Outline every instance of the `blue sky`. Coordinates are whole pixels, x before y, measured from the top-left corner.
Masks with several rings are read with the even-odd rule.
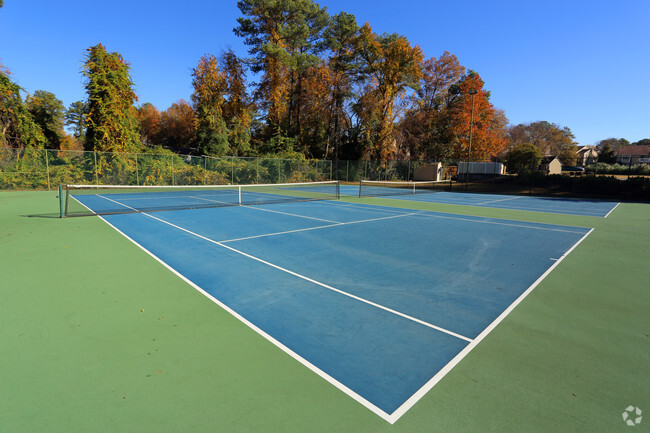
[[[354,14],[360,24],[368,21],[376,33],[399,33],[421,47],[427,57],[439,57],[445,50],[457,55],[461,64],[481,75],[496,107],[503,109],[511,124],[544,120],[570,127],[580,145],[593,144],[608,137],[625,138],[633,142],[650,136],[650,87],[647,78],[650,73],[650,0],[513,1],[357,0],[325,0],[318,3],[332,14],[344,11]],[[5,6],[0,9],[0,62],[13,73],[13,79],[27,91],[46,90],[54,93],[66,106],[85,97],[80,71],[86,49],[100,42],[109,50],[120,52],[130,64],[140,103],[150,102],[163,111],[179,98],[188,100],[192,90],[190,73],[201,55],[231,48],[240,55],[246,55],[246,47],[232,31],[240,14],[235,0],[138,1],[114,0],[110,2],[71,0],[56,2],[49,0],[5,0]]]

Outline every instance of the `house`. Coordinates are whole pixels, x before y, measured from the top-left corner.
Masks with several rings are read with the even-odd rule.
[[[588,165],[597,163],[598,159],[598,153],[595,146],[588,145],[586,146],[580,146],[577,152],[578,156],[577,161],[577,165],[583,167]]]
[[[546,174],[561,174],[562,169],[562,165],[559,159],[555,156],[547,156],[543,157],[538,170],[548,173]]]
[[[616,155],[618,163],[623,164],[635,165],[642,164],[650,164],[650,145],[631,145],[629,146],[625,146],[617,150]]]

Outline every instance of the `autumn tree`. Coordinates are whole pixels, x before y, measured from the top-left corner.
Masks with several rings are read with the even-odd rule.
[[[345,107],[346,102],[353,96],[354,79],[358,76],[360,69],[359,47],[360,49],[359,28],[354,15],[342,12],[330,18],[327,28],[324,31],[324,38],[326,46],[330,54],[327,64],[328,71],[327,75],[330,95],[325,99],[331,108],[327,118],[328,122],[328,134],[327,147],[324,153],[326,157],[329,153],[329,146],[331,142],[334,149],[334,159],[338,161],[344,126],[350,127]],[[321,70],[317,75],[316,81],[321,77],[325,77],[325,73]]]
[[[173,104],[166,110],[161,113],[160,118],[160,130],[159,132],[161,145],[179,148],[190,148],[195,141],[196,127],[196,116],[194,110],[189,103],[181,99]]]
[[[247,154],[250,148],[250,138],[251,125],[254,113],[254,105],[250,99],[246,87],[246,74],[244,61],[237,56],[231,49],[223,52],[220,57],[223,72],[226,80],[225,97],[223,105],[223,115],[228,131],[228,139],[232,155],[243,155]]]
[[[452,150],[451,143],[455,140],[450,122],[450,109],[461,94],[451,91],[465,75],[465,69],[459,62],[456,56],[445,51],[439,58],[432,57],[423,62],[423,74],[419,89],[408,98],[409,107],[399,125],[400,137],[407,154],[412,157],[430,159],[439,161],[450,157]]]
[[[575,145],[574,136],[568,127],[563,127],[559,125],[545,121],[537,121],[531,123],[512,126],[508,129],[508,138],[513,145],[524,143],[531,143],[538,147],[544,156],[557,156],[563,147]]]
[[[138,119],[140,135],[143,145],[150,146],[160,145],[161,114],[157,108],[151,103],[145,103],[137,108],[137,119]]]
[[[450,109],[450,125],[454,135],[453,156],[459,159],[466,159],[482,161],[486,161],[496,156],[503,150],[507,143],[506,131],[507,119],[503,111],[495,108],[489,101],[489,92],[483,89],[484,83],[477,72],[471,71],[450,91],[457,95],[458,99],[452,105]],[[471,146],[471,154],[469,153],[470,135],[472,139]]]
[[[234,29],[235,34],[244,38],[244,43],[249,46],[251,70],[256,73],[263,72],[256,94],[261,101],[260,107],[265,111],[267,124],[265,133],[267,137],[289,134],[290,137],[299,137],[301,133],[301,108],[304,101],[302,87],[305,74],[320,62],[318,54],[322,49],[321,34],[328,20],[328,13],[311,0],[240,0],[237,5],[244,16],[237,19],[239,26]]]
[[[301,133],[299,138],[302,154],[312,158],[326,158],[331,134],[334,134],[333,127],[340,125],[340,120],[336,121],[337,110],[333,92],[335,77],[334,73],[326,64],[322,64],[317,67],[311,69],[309,74],[304,75],[302,86],[303,98],[301,113]],[[342,117],[343,112],[337,114]]]
[[[9,73],[0,63],[0,146],[4,147],[23,148],[29,147],[36,148],[41,148],[45,145],[46,141],[41,129],[34,120],[32,115],[27,108],[22,99],[21,94],[22,88],[10,79]]]
[[[83,68],[83,74],[86,79],[86,89],[88,97],[87,132],[86,131],[85,150],[92,150],[118,152],[135,152],[141,148],[141,144],[138,129],[137,113],[134,103],[138,99],[133,89],[134,85],[130,76],[130,66],[119,53],[109,53],[101,43],[89,48]]]
[[[197,121],[196,134],[196,146],[200,154],[219,156],[225,155],[229,152],[228,136],[229,132],[223,114],[225,95],[228,83],[225,74],[219,69],[217,58],[213,55],[205,55],[200,58],[197,66],[192,72],[194,92],[191,96]]]
[[[63,128],[65,108],[62,102],[53,93],[41,90],[37,90],[31,95],[26,98],[26,105],[28,110],[36,123],[41,129],[46,140],[45,147],[51,149],[60,149],[65,135]]]
[[[397,116],[396,109],[396,99],[404,96],[408,88],[417,89],[422,75],[421,66],[423,59],[423,54],[419,46],[412,46],[406,38],[398,34],[386,35],[376,35],[367,22],[360,30],[361,53],[363,64],[363,72],[370,80],[360,101],[362,105],[358,107],[358,112],[363,120],[367,139],[367,154],[373,158],[382,161],[387,161],[394,155],[395,151],[394,123]]]
[[[578,154],[578,148],[576,143],[572,142],[564,145],[559,151],[557,156],[563,166],[574,166],[577,164]]]

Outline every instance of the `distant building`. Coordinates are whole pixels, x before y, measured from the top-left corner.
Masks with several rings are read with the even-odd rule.
[[[617,158],[617,162],[621,164],[629,164],[633,165],[644,164],[650,164],[650,146],[646,145],[632,145],[630,146],[625,146],[617,150],[616,154]]]
[[[559,159],[555,156],[547,156],[542,158],[539,168],[540,171],[543,171],[549,174],[561,174],[562,170],[562,165]]]
[[[586,146],[580,146],[577,152],[578,154],[577,165],[583,167],[587,165],[597,163],[598,159],[598,153],[595,146],[588,145]]]
[[[501,175],[505,174],[505,167],[502,163],[494,162],[470,162],[469,169],[470,175]],[[458,162],[458,174],[465,174],[467,171],[467,162]]]
[[[418,181],[437,181],[442,179],[443,173],[442,163],[436,161],[436,163],[424,165],[415,170],[413,177],[413,180]]]

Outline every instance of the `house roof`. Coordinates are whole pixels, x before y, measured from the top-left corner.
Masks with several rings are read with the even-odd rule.
[[[579,154],[591,151],[597,152],[597,150],[594,146],[588,145],[584,146],[580,146],[578,149],[578,152]]]
[[[625,146],[617,150],[617,155],[633,155],[650,156],[650,146],[644,145],[635,145],[631,146]]]
[[[542,158],[541,163],[542,164],[548,164],[552,162],[554,160],[558,158],[555,156],[546,156]]]

